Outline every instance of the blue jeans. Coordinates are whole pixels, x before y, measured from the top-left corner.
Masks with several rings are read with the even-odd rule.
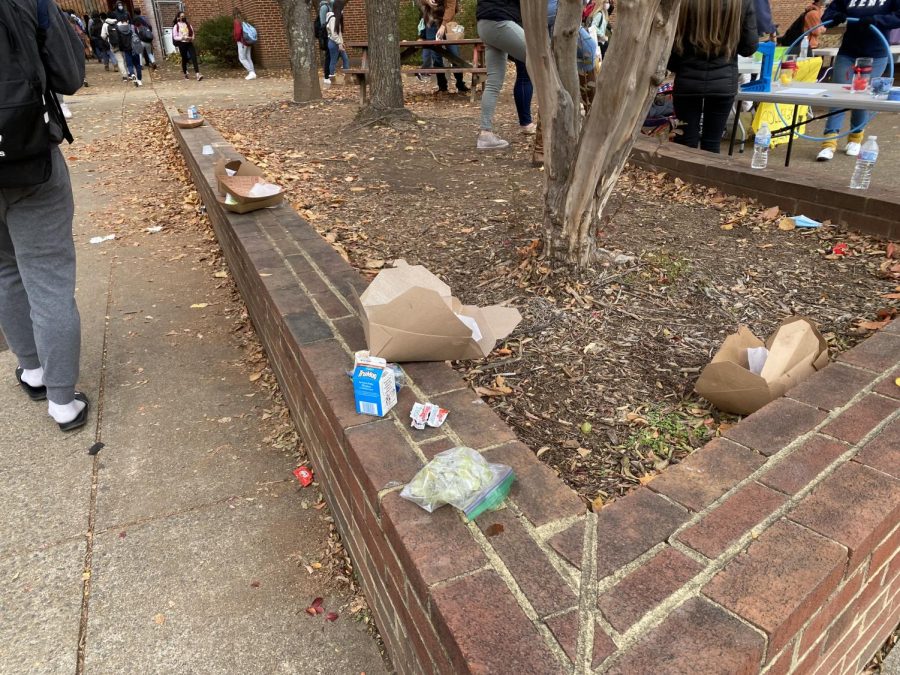
[[[854,57],[839,54],[833,63],[832,83],[846,84],[851,82],[853,74],[852,69],[855,61]],[[851,128],[860,134],[872,115],[864,110],[851,110]],[[827,119],[825,128],[824,135],[834,135],[840,132],[845,114],[840,112]],[[887,57],[873,58],[872,77],[881,77],[887,66]]]
[[[141,56],[138,54],[134,54],[129,51],[123,51],[122,53],[125,58],[126,67],[129,75],[135,74],[138,81],[142,80],[142,75]]]
[[[423,63],[427,60],[424,52],[428,52],[428,55],[431,65],[422,67],[440,68],[444,67],[443,60],[441,56],[436,52],[432,50],[423,50]],[[446,75],[438,73],[436,77],[439,90],[447,92],[448,86]],[[426,26],[424,32],[426,40],[436,40],[436,35],[438,26]],[[462,73],[454,73],[457,89],[461,90],[465,88]],[[447,48],[450,53],[458,57],[460,54],[459,46],[453,45]]]
[[[528,73],[526,66],[523,62],[513,59],[516,69],[516,79],[513,91],[514,99],[520,126],[526,126],[532,123],[531,106],[533,94],[533,85]]]
[[[342,62],[342,67],[345,71],[350,68],[349,58],[346,51],[342,51],[337,43],[329,39],[328,43],[330,59],[329,58],[331,72],[328,77],[334,77],[337,65],[338,58],[340,58]]]

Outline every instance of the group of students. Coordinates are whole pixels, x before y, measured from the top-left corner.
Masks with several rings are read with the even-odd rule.
[[[771,39],[774,32],[767,0],[682,0],[669,67],[674,76],[673,105],[683,133],[675,141],[687,146],[718,153],[738,87],[737,56],[753,56],[761,39]],[[514,95],[523,131],[532,132],[530,113],[522,108],[530,107],[530,84],[525,67],[525,41],[519,0],[478,0],[476,11],[478,34],[485,44],[487,76],[482,102],[480,131],[476,143],[477,149],[497,149],[506,147],[509,143],[492,132],[492,121],[499,93],[505,76],[507,58],[513,59],[518,67]],[[823,31],[822,22],[835,27],[853,19],[847,27],[833,67],[832,82],[844,84],[850,82],[856,58],[873,58],[872,77],[882,76],[887,66],[889,57],[873,27],[886,37],[889,31],[900,27],[900,0],[832,0],[826,9],[825,0],[813,0],[798,20],[801,33],[809,31],[811,46],[815,46]],[[578,41],[578,67],[582,82],[583,104],[588,109],[599,59],[590,56],[596,47],[600,57],[606,51],[590,28],[596,27],[597,15],[592,16],[589,2],[585,7],[584,21]],[[819,162],[833,159],[845,114],[837,112],[826,121],[823,146],[818,156]],[[869,113],[854,109],[845,151],[850,156],[858,156]],[[551,33],[557,0],[550,0],[548,10]],[[764,7],[762,21],[757,14],[757,6]],[[601,15],[608,23],[608,14]]]

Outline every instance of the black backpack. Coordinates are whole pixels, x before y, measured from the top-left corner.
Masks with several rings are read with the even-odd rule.
[[[102,21],[99,19],[93,19],[91,25],[89,32],[91,39],[97,39],[101,38],[102,26]]]
[[[317,39],[319,44],[320,50],[325,51],[328,49],[328,40],[327,29],[322,23],[320,18],[317,13],[314,23],[314,35]]]
[[[147,43],[152,43],[153,39],[153,33],[152,29],[146,26],[142,25],[137,27],[137,33],[141,41]]]
[[[119,49],[121,41],[120,38],[120,34],[115,24],[110,24],[108,28],[107,41],[112,49]]]
[[[805,21],[806,11],[804,11],[789,27],[781,37],[776,42],[781,46],[789,46],[795,42],[802,35]]]
[[[51,177],[53,144],[50,134],[50,117],[60,124],[65,139],[71,143],[72,139],[55,94],[41,85],[41,64],[30,57],[28,45],[22,42],[21,26],[28,24],[23,17],[16,16],[20,10],[15,3],[1,1],[0,6],[0,100],[3,104],[0,108],[0,188],[29,187],[45,183]],[[49,21],[50,6],[46,0],[37,0],[38,32],[36,36],[38,53],[42,53]]]

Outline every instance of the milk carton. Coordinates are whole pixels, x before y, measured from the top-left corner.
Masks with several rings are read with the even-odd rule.
[[[361,351],[356,353],[353,375],[353,386],[357,413],[378,416],[384,416],[397,402],[397,394],[395,384],[395,374],[393,369],[389,368],[385,359],[370,356],[368,351]]]

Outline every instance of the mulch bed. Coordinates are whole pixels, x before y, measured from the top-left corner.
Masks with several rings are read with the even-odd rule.
[[[900,270],[890,245],[828,225],[816,231],[788,230],[778,211],[682,182],[679,178],[628,168],[603,219],[600,245],[623,254],[623,264],[600,264],[590,270],[554,269],[540,257],[543,173],[529,165],[530,141],[519,134],[508,86],[497,110],[496,131],[513,142],[508,151],[480,153],[473,148],[480,109],[461,96],[431,96],[429,84],[405,78],[409,108],[421,119],[416,123],[388,127],[355,125],[356,93],[352,87],[331,87],[322,103],[306,107],[280,102],[238,110],[205,110],[206,117],[242,152],[288,189],[290,202],[352,264],[369,277],[396,258],[423,265],[444,279],[465,303],[509,303],[522,311],[523,323],[486,359],[454,364],[467,380],[564,480],[597,507],[648,480],[736,422],[738,418],[718,412],[691,392],[698,374],[727,335],[743,323],[764,337],[789,314],[807,315],[819,325],[834,354],[856,344],[896,313]],[[836,243],[848,244],[846,256],[831,253]]]

